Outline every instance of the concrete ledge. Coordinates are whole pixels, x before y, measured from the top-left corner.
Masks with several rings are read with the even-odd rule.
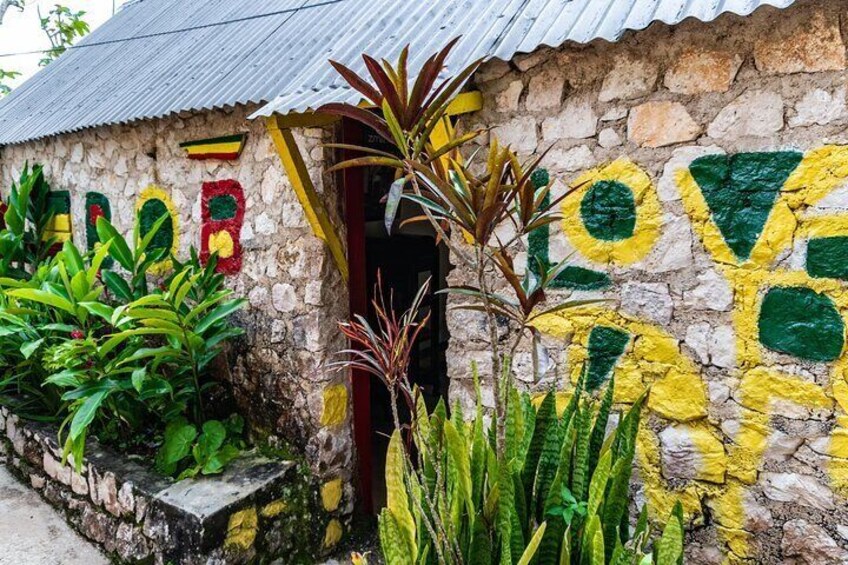
[[[62,465],[56,430],[53,426],[21,420],[4,407],[0,407],[0,460],[5,458],[9,469],[64,514],[67,521],[83,535],[98,544],[116,561],[128,563],[178,563],[182,564],[243,563],[285,556],[290,563],[301,562],[321,547],[320,532],[313,525],[320,515],[315,487],[294,462],[274,460],[255,454],[248,454],[232,463],[224,474],[176,482],[158,475],[137,462],[118,455],[90,440],[84,464],[78,474],[70,465]]]

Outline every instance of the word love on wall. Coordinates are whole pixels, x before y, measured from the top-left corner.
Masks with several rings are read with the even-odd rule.
[[[677,499],[683,503],[687,516],[696,522],[710,516],[731,560],[754,558],[748,513],[751,490],[759,485],[775,419],[828,421],[827,435],[813,445],[834,495],[848,497],[848,359],[845,321],[848,315],[848,214],[844,213],[848,172],[848,146],[827,146],[804,153],[793,151],[703,155],[674,171],[674,182],[691,225],[732,294],[730,322],[719,328],[731,354],[717,366],[725,372],[737,412],[733,426],[723,429],[709,418],[710,398],[700,365],[680,349],[680,340],[669,329],[602,306],[587,306],[542,317],[535,323],[542,332],[570,343],[566,357],[572,383],[586,368],[594,386],[615,377],[617,402],[631,403],[650,386],[647,406],[651,416],[640,431],[638,455],[648,504],[657,517],[666,516]],[[582,175],[564,204],[563,231],[576,251],[597,268],[646,269],[640,262],[656,244],[662,228],[661,209],[650,179],[630,161],[621,160]],[[680,446],[692,455],[669,476],[663,453],[667,446]]]
[[[97,192],[87,192],[85,199],[85,210],[86,214],[85,227],[87,249],[91,251],[97,248],[101,243],[99,235],[97,231],[97,220],[102,217],[107,221],[111,222],[112,216],[110,203],[107,197],[101,193]],[[113,265],[113,261],[111,257],[107,257],[103,263],[103,267],[108,269]]]
[[[205,262],[212,253],[217,253],[217,271],[226,274],[235,274],[241,269],[242,259],[242,251],[240,236],[245,210],[245,200],[242,186],[236,180],[224,180],[216,182],[205,182],[202,187],[201,203],[202,207],[201,250],[201,260]]]
[[[52,191],[48,193],[47,200],[48,210],[52,215],[42,237],[43,241],[47,241],[51,240],[54,242],[50,250],[51,255],[57,253],[61,248],[64,242],[72,240],[72,230],[70,210],[71,206],[70,191]]]
[[[166,191],[159,187],[152,185],[142,191],[137,201],[136,208],[138,216],[140,237],[144,238],[151,231],[158,221],[164,217],[164,221],[153,237],[149,245],[148,250],[166,250],[168,258],[161,261],[152,266],[151,271],[162,274],[172,266],[171,256],[177,253],[179,241],[179,218],[175,207],[170,197]]]

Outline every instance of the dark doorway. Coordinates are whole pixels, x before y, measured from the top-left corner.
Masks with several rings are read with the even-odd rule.
[[[421,333],[412,357],[410,379],[421,388],[428,405],[432,406],[441,398],[446,398],[448,382],[445,355],[448,339],[445,317],[446,297],[437,291],[445,288],[449,265],[447,249],[443,244],[437,245],[432,227],[426,222],[403,223],[405,219],[421,214],[420,209],[415,203],[403,201],[390,235],[384,226],[385,198],[394,179],[394,171],[387,168],[368,168],[345,176],[345,189],[348,208],[349,258],[351,262],[351,312],[365,315],[371,323],[376,323],[372,304],[379,271],[385,293],[392,292],[394,309],[399,313],[407,309],[421,286],[429,279],[431,287],[423,302],[423,314],[430,314],[428,325]],[[393,425],[388,391],[376,377],[354,374],[354,404],[356,432],[363,486],[364,509],[380,509],[385,503],[385,485],[383,475],[385,455]],[[373,133],[365,132],[356,124],[345,123],[346,139],[359,138],[359,143],[385,150],[389,149],[384,141]],[[367,402],[361,385],[357,402],[356,379],[368,378]],[[401,417],[407,417],[402,408]]]

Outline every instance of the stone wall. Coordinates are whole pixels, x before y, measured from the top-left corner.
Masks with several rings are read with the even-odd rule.
[[[486,64],[475,77],[485,99],[484,109],[463,122],[466,127],[483,126],[525,157],[552,147],[544,161],[561,195],[568,185],[579,186],[562,204],[566,221],[530,238],[526,252],[558,261],[572,253],[573,270],[559,280],[553,299],[603,297],[607,302],[544,318],[536,324],[544,332],[543,382],[532,383],[530,351],[523,346],[514,360],[516,372],[529,388],[541,391],[576,379],[585,361],[598,381],[615,374],[617,400],[626,405],[651,384],[646,423],[639,438],[639,500],[647,501],[656,517],[665,518],[675,500],[681,499],[693,526],[688,549],[688,563],[714,563],[745,558],[764,563],[848,563],[848,357],[845,346],[845,318],[848,312],[848,108],[846,102],[845,1],[801,0],[785,11],[764,7],[748,18],[728,14],[709,24],[691,20],[673,28],[660,24],[626,35],[620,42],[548,49]],[[482,315],[455,309],[450,314],[451,347],[448,354],[452,398],[471,404],[470,361],[487,368],[488,345]],[[468,274],[456,269],[451,282],[468,281]]]
[[[0,192],[5,193],[26,162],[42,164],[53,190],[69,190],[74,241],[81,249],[86,247],[87,198],[108,199],[114,224],[127,235],[131,233],[137,208],[144,199],[157,198],[174,211],[176,254],[185,259],[191,246],[201,249],[202,212],[201,191],[204,183],[235,180],[244,195],[244,218],[240,229],[235,229],[234,245],[242,248],[241,268],[227,277],[227,284],[240,296],[247,297],[251,305],[236,321],[247,330],[245,339],[239,340],[230,356],[230,379],[243,414],[250,419],[257,434],[287,438],[304,449],[316,475],[323,481],[330,510],[347,515],[352,507],[353,450],[350,426],[349,394],[344,375],[324,368],[329,357],[344,346],[335,323],[347,315],[346,287],[326,246],[312,234],[263,122],[246,120],[253,107],[232,110],[190,114],[134,124],[99,128],[3,148],[0,154]],[[306,129],[295,132],[316,189],[323,195],[335,224],[339,225],[340,204],[332,178],[323,174],[324,150],[318,145],[333,135],[332,129]],[[179,143],[247,132],[246,144],[238,161],[189,160]],[[334,543],[342,531],[338,520],[328,530],[328,542]]]
[[[68,463],[63,463],[55,426],[24,421],[0,406],[0,463],[56,507],[66,520],[84,536],[101,547],[115,562],[196,565],[218,563],[250,563],[278,558],[285,562],[302,562],[314,559],[320,551],[322,531],[314,527],[316,519],[323,522],[332,519],[323,515],[318,506],[315,485],[294,462],[268,459],[257,454],[236,459],[221,475],[187,480],[177,483],[99,446],[95,440],[88,443],[85,463],[78,470]]]

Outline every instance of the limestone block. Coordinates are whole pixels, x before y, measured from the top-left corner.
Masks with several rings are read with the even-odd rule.
[[[582,170],[593,166],[595,162],[591,149],[586,145],[582,145],[568,149],[564,149],[555,144],[553,149],[548,153],[544,162],[549,164],[549,168],[559,171],[569,172]]]
[[[635,315],[640,316],[661,324],[668,324],[671,320],[673,312],[673,304],[668,285],[664,283],[654,283],[626,282],[622,288],[622,308],[625,312]]]
[[[647,270],[651,272],[660,273],[669,272],[691,267],[694,261],[692,250],[693,238],[691,227],[688,218],[666,214],[663,221],[663,227],[659,241],[646,260]]]
[[[518,153],[529,154],[535,152],[537,145],[537,139],[536,124],[534,120],[525,117],[521,119],[514,119],[493,129],[493,135],[498,139],[500,144],[509,146]]]
[[[706,429],[683,425],[666,427],[659,435],[661,445],[662,465],[662,474],[668,479],[690,479],[702,480],[717,483],[723,483],[725,479],[726,465],[726,458],[723,444]]]
[[[270,217],[267,213],[263,212],[255,219],[255,227],[256,233],[263,235],[268,235],[273,234],[276,230],[276,224]]]
[[[522,80],[514,80],[509,83],[507,87],[499,92],[495,97],[495,101],[498,111],[503,112],[510,112],[517,111],[520,98],[524,88]]]
[[[765,459],[778,462],[785,461],[792,457],[798,449],[804,442],[804,438],[791,436],[779,430],[773,430],[768,439],[766,450],[764,455]]]
[[[684,341],[687,345],[693,349],[697,355],[700,362],[705,365],[710,363],[709,348],[709,342],[712,333],[710,324],[706,322],[698,322],[690,325],[687,329]]]
[[[267,288],[260,286],[255,286],[248,294],[248,300],[251,306],[255,308],[260,308],[264,306],[267,302],[268,296],[268,292]]]
[[[755,42],[754,56],[757,69],[766,74],[781,74],[843,70],[846,65],[845,47],[840,32],[838,16],[834,13],[827,14],[824,10],[797,10],[787,17],[775,19],[780,24],[766,33]]]
[[[617,58],[612,69],[604,79],[599,97],[599,101],[606,102],[618,99],[633,99],[649,94],[653,89],[657,81],[658,71],[655,65],[643,59],[636,59],[626,56],[622,56]]]
[[[534,76],[530,80],[525,105],[527,111],[534,112],[559,108],[561,103],[563,90],[565,82],[565,78],[561,71],[557,68],[550,68]]]
[[[671,66],[664,77],[664,85],[672,92],[684,94],[696,94],[708,92],[726,92],[731,86],[742,63],[742,59],[739,55],[724,51],[708,50],[691,50],[683,53]]]
[[[609,121],[616,121],[627,117],[628,112],[628,108],[624,106],[614,106],[601,116],[600,120],[604,122]]]
[[[726,311],[730,309],[733,299],[733,292],[727,280],[719,273],[712,268],[703,272],[698,275],[698,285],[692,289],[684,292],[684,303],[687,307],[702,310]]]
[[[700,157],[707,155],[724,152],[719,146],[711,145],[713,146],[693,146],[681,147],[673,151],[671,159],[668,160],[664,166],[662,174],[657,184],[658,199],[662,202],[676,201],[681,199],[679,190],[676,183],[675,177],[679,171],[688,167],[691,162]]]
[[[736,333],[732,326],[728,325],[722,325],[713,328],[709,343],[709,352],[711,364],[717,367],[730,369],[735,367],[736,361]]]
[[[766,497],[774,501],[790,503],[822,510],[830,510],[834,508],[833,493],[814,477],[791,473],[777,473],[765,472],[761,474],[763,485],[763,492]]]
[[[848,108],[846,108],[846,87],[842,86],[832,93],[822,89],[814,89],[807,93],[795,106],[795,115],[789,119],[790,127],[817,125],[825,125],[839,119],[844,118],[848,115]]]
[[[564,138],[581,139],[593,137],[596,132],[598,118],[592,106],[592,101],[586,96],[569,99],[560,113],[556,116],[546,118],[542,123],[542,138],[548,141],[553,141]]]
[[[280,312],[291,312],[295,310],[298,305],[298,300],[295,288],[291,284],[285,283],[278,283],[273,286],[272,291],[272,303],[275,309]]]
[[[693,140],[697,138],[701,131],[701,127],[693,120],[684,106],[678,102],[664,101],[653,101],[642,104],[631,109],[628,120],[628,137],[630,141],[644,147],[655,148]]]
[[[781,540],[781,548],[785,556],[797,558],[797,564],[817,565],[848,563],[848,551],[840,547],[824,528],[802,519],[796,519],[785,522],[783,526],[783,536]]]
[[[598,144],[604,148],[611,148],[619,146],[622,144],[622,139],[614,128],[603,128],[598,135]]]
[[[763,137],[772,135],[782,129],[784,124],[784,106],[782,97],[777,92],[758,90],[752,90],[744,93],[724,107],[708,127],[707,132],[710,137],[718,139],[728,138],[732,139],[747,136],[754,136]]]
[[[509,63],[499,59],[493,58],[481,65],[474,75],[475,79],[480,82],[487,82],[495,80],[504,76],[511,71]]]

